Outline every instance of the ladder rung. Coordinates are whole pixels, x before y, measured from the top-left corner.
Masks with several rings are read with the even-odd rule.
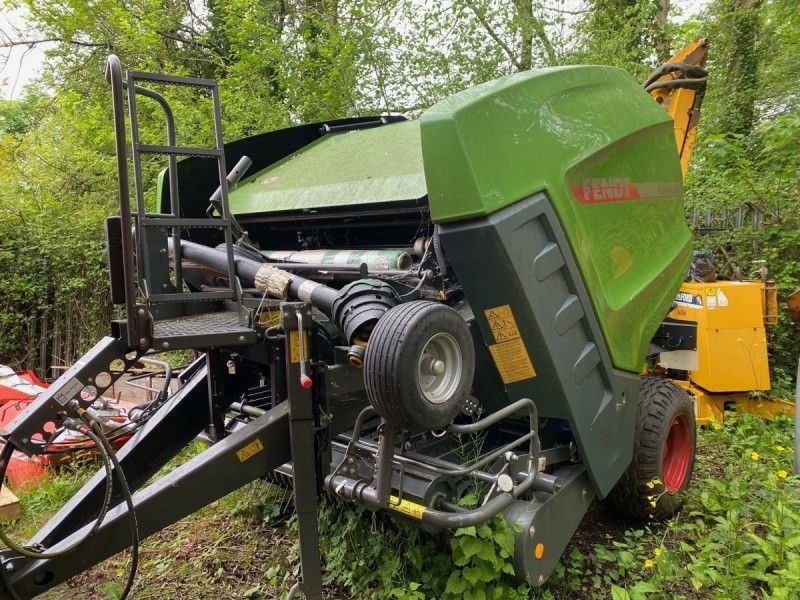
[[[208,88],[212,88],[216,86],[216,82],[211,79],[177,76],[154,73],[134,71],[128,71],[127,76],[129,80],[155,82],[178,85],[192,86]]]
[[[230,223],[228,219],[206,218],[178,218],[167,215],[163,217],[146,217],[141,219],[142,226],[159,227],[205,228],[213,228],[218,229],[227,227]]]
[[[223,153],[222,149],[212,148],[188,147],[174,146],[156,145],[138,144],[135,149],[140,153],[190,156],[213,157],[220,157]]]

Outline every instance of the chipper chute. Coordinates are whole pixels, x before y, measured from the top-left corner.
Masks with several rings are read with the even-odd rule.
[[[411,520],[432,532],[481,523],[500,513],[516,527],[516,575],[538,586],[546,580],[593,499],[610,497],[617,507],[640,517],[665,517],[675,510],[690,479],[695,427],[687,395],[668,381],[639,377],[650,340],[667,312],[689,262],[690,236],[683,217],[681,161],[686,149],[674,120],[624,71],[605,67],[564,67],[514,74],[452,96],[410,121],[397,117],[356,118],[291,127],[223,145],[217,86],[212,80],[129,71],[124,78],[117,58],[110,57],[106,71],[112,91],[119,167],[120,214],[107,222],[112,299],[126,311],[108,335],[1,432],[7,448],[34,455],[42,451],[42,432],[74,428],[96,438],[106,466],[25,545],[10,540],[0,570],[5,598],[35,596],[164,527],[254,479],[269,476],[294,488],[303,576],[295,588],[311,599],[322,595],[315,505],[321,492]],[[131,367],[141,356],[174,349],[198,349],[204,355],[181,374],[181,389],[141,413],[133,439],[116,454],[106,445],[99,416],[88,406],[120,376],[111,366]],[[215,142],[211,149],[181,145],[169,102],[151,87],[190,86],[211,96]],[[702,55],[657,72],[649,85],[668,103],[674,90],[687,90],[691,116],[699,109]],[[152,100],[165,112],[166,145],[145,144],[138,135],[138,104]],[[146,210],[141,160],[151,153],[169,157],[158,187],[160,213]],[[208,449],[148,486],[148,480],[197,435],[210,443]],[[458,503],[469,491],[479,492],[480,504],[466,509]],[[129,134],[134,197],[130,199],[127,157]],[[129,131],[123,110],[124,95],[130,108]]]

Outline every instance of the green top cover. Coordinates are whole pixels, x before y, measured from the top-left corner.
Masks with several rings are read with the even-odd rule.
[[[313,209],[420,199],[426,195],[418,121],[404,121],[379,127],[327,135],[290,156],[243,180],[229,195],[229,204],[233,214],[248,214],[266,212]]]

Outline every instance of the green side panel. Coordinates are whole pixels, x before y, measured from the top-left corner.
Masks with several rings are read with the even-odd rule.
[[[236,215],[289,210],[314,209],[420,199],[426,194],[421,151],[419,121],[404,121],[373,128],[327,135],[290,156],[243,180],[229,195],[230,210]]]
[[[435,222],[452,222],[485,216],[542,190],[547,192],[570,242],[615,366],[634,372],[640,371],[651,339],[673,299],[689,262],[691,237],[683,214],[681,172],[670,118],[625,71],[609,67],[560,67],[516,74],[461,92],[428,109],[420,118],[421,140],[430,208]]]

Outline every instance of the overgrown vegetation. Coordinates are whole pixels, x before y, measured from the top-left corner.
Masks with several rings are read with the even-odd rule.
[[[783,416],[770,423],[748,415],[740,417],[729,415],[726,425],[704,429],[699,435],[695,476],[686,505],[670,522],[646,525],[621,519],[601,504],[595,506],[580,527],[553,576],[543,588],[533,590],[516,582],[508,573],[513,533],[500,518],[484,526],[459,530],[450,539],[430,537],[415,527],[339,502],[325,501],[321,511],[321,534],[327,598],[335,599],[362,599],[429,600],[533,598],[564,600],[578,597],[595,599],[698,598],[796,598],[800,587],[800,477],[793,474],[792,422]],[[136,599],[176,597],[198,600],[212,597],[270,599],[282,597],[297,577],[296,524],[289,491],[265,482],[255,482],[145,541]],[[21,494],[25,513],[13,535],[29,534],[70,496],[91,471],[87,468],[62,472],[46,484]],[[51,591],[46,597],[116,598],[127,561],[125,553]]]

